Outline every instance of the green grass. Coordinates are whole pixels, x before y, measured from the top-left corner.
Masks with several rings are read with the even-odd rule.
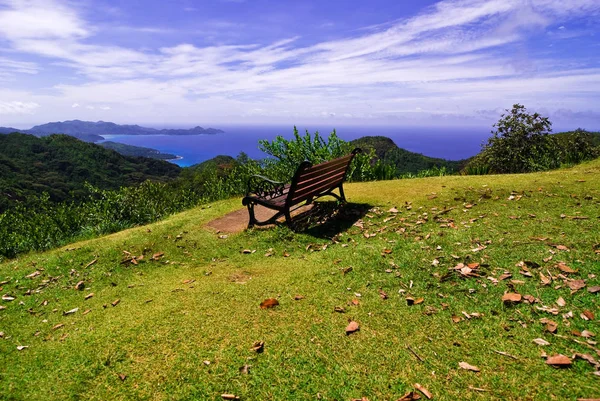
[[[600,284],[600,166],[599,160],[567,170],[524,175],[445,177],[345,185],[348,200],[372,209],[362,218],[364,230],[355,225],[328,239],[326,227],[297,234],[285,228],[248,231],[221,239],[204,224],[240,207],[240,199],[224,201],[173,216],[163,221],[44,253],[34,253],[0,264],[1,293],[17,297],[0,312],[0,399],[31,400],[65,399],[106,400],[219,400],[222,393],[233,393],[245,400],[347,400],[364,397],[370,400],[396,400],[419,382],[439,400],[474,399],[570,399],[600,397],[600,380],[591,364],[578,358],[569,369],[557,369],[546,365],[541,355],[587,353],[600,360],[597,347],[570,332],[590,330],[600,342],[600,293],[592,294],[586,288]],[[557,266],[560,260],[579,272],[565,277],[585,280],[587,287],[572,294]],[[541,303],[504,306],[500,298],[507,290],[537,297]],[[480,278],[465,278],[450,270],[459,263],[480,263]],[[522,276],[516,264],[522,260],[538,262],[542,267],[530,269],[533,278]],[[557,316],[535,309],[544,305],[555,308],[559,296],[567,303]],[[276,296],[281,305],[268,311],[258,308],[261,300]],[[146,256],[136,265],[122,264],[125,252]],[[542,317],[558,322],[558,336],[546,332]],[[360,331],[346,337],[344,329],[351,318],[360,324]],[[458,368],[462,360],[480,368],[479,374]],[[555,276],[551,286],[542,286],[538,273]],[[484,315],[455,323],[451,317],[464,317],[462,312]],[[263,354],[250,349],[257,339],[266,342]],[[494,284],[488,277],[498,278],[506,269],[513,277]],[[404,297],[425,298],[420,305],[408,306]],[[596,316],[592,321],[583,320],[579,315],[588,309]],[[542,337],[551,344],[542,348],[531,341]],[[83,292],[72,288],[82,279],[87,287]],[[401,213],[386,222],[394,205]],[[158,262],[150,259],[157,251],[165,254]],[[238,371],[243,365],[251,365],[249,375]],[[436,218],[436,213],[450,207],[456,208]],[[344,307],[347,313],[334,313],[335,306]],[[63,317],[63,312],[75,308],[80,311]],[[32,279],[24,277],[36,271],[42,274]],[[569,251],[557,250],[556,245],[565,245]],[[364,231],[378,235],[365,239]],[[379,288],[390,297],[383,301]],[[494,351],[507,352],[517,360]],[[30,346],[18,352],[17,345]],[[562,318],[571,310],[573,318]]]

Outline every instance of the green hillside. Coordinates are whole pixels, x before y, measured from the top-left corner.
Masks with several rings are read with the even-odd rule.
[[[38,196],[47,191],[53,201],[77,199],[85,196],[84,183],[86,182],[103,189],[114,189],[135,184],[148,180],[165,181],[178,176],[180,168],[168,162],[144,158],[127,157],[97,145],[86,143],[66,135],[56,135],[40,138],[24,134],[0,135],[0,198],[0,212],[15,202],[26,202],[33,196]]]
[[[347,207],[327,223],[296,233],[284,227],[235,233],[216,232],[205,224],[241,207],[239,197],[177,214],[158,223],[45,252],[26,255],[0,264],[0,367],[0,398],[18,400],[79,399],[220,400],[225,393],[247,400],[397,400],[409,392],[424,389],[436,400],[481,399],[532,400],[598,398],[600,320],[600,159],[565,170],[517,175],[456,176],[346,184]],[[268,310],[258,307],[267,298],[277,298],[279,305]],[[567,366],[560,369],[549,364],[558,356]],[[346,333],[350,321],[358,323],[359,331]]]
[[[375,154],[382,162],[392,165],[396,170],[396,175],[399,176],[406,173],[411,173],[415,174],[420,171],[435,168],[445,168],[450,172],[459,170],[464,161],[454,161],[437,158],[432,158],[400,148],[389,138],[382,136],[367,136],[351,141],[352,145],[367,151],[371,149],[375,149]]]

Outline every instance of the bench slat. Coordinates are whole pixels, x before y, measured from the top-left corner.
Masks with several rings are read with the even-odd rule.
[[[347,165],[336,166],[332,167],[322,174],[317,176],[304,179],[304,177],[300,178],[297,183],[295,189],[296,192],[308,186],[310,186],[317,182],[322,180],[331,176],[337,175],[341,173],[345,173],[347,169]]]
[[[326,192],[326,190],[334,188],[342,183],[345,175],[345,171],[341,171],[341,172],[333,176],[325,177],[321,180],[307,187],[300,188],[295,191],[292,196],[293,196],[289,203],[290,204],[294,204],[299,202],[312,196],[316,196],[323,192]]]
[[[298,182],[304,181],[311,178],[315,177],[327,172],[336,167],[342,166],[346,167],[349,163],[348,162],[352,155],[344,157],[328,162],[313,166],[301,173],[298,178]]]

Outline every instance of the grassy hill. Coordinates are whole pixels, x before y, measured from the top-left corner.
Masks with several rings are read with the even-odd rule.
[[[75,200],[85,196],[84,183],[86,182],[103,189],[114,189],[139,183],[146,180],[165,181],[178,176],[180,170],[178,166],[164,161],[145,158],[123,156],[114,151],[92,144],[83,142],[67,135],[56,135],[40,138],[31,135],[15,134],[0,135],[0,213],[16,201],[27,201],[30,197],[39,195],[46,191],[54,201]]]
[[[473,399],[569,399],[598,397],[598,337],[600,329],[600,261],[600,159],[568,170],[522,175],[448,177],[349,184],[345,192],[351,204],[340,214],[346,219],[296,234],[284,227],[228,235],[206,228],[205,223],[241,207],[239,198],[223,201],[173,216],[161,222],[44,253],[34,253],[0,264],[0,306],[0,393],[3,399],[152,399],[218,399],[227,392],[248,400],[349,400],[353,399],[396,400],[419,384],[440,400]],[[547,364],[544,357],[558,354],[574,358],[571,366],[560,370]],[[524,301],[507,305],[501,300],[505,293],[521,293]],[[277,298],[280,306],[261,310],[259,304],[267,298]],[[360,325],[360,330],[347,336],[345,329],[351,319]],[[461,361],[479,368],[479,373],[459,368]],[[252,349],[256,341],[265,341],[261,354]],[[347,221],[356,221],[349,229],[340,229]]]

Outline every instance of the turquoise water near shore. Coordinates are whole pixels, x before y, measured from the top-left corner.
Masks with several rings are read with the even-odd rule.
[[[171,162],[183,166],[190,166],[220,155],[236,156],[241,152],[245,152],[252,158],[262,158],[267,156],[259,150],[258,143],[260,139],[272,140],[279,135],[289,139],[293,137],[293,126],[217,126],[226,133],[211,135],[181,136],[153,135],[106,135],[106,140],[156,149],[164,153],[176,154],[182,158]],[[449,128],[369,127],[359,126],[357,127],[339,127],[335,130],[340,138],[348,141],[362,137],[379,135],[391,138],[399,147],[428,156],[456,160],[467,158],[475,155],[480,151],[482,142],[489,137],[489,128]],[[333,128],[329,127],[306,127],[313,134],[317,129],[322,136],[327,137]],[[299,127],[300,133],[304,133],[305,127]]]

